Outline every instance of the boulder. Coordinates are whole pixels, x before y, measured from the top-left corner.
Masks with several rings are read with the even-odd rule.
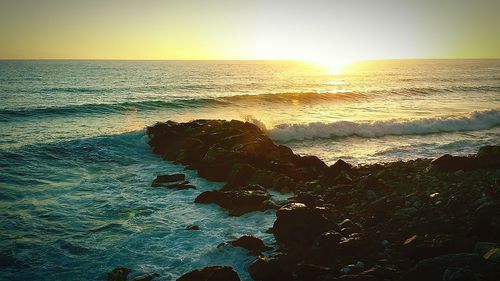
[[[231,267],[227,266],[209,266],[199,270],[195,270],[185,274],[178,278],[177,281],[241,281],[238,275]]]
[[[110,281],[126,281],[129,273],[132,271],[126,267],[120,266],[107,273],[107,280]]]
[[[417,264],[401,277],[400,281],[419,281],[423,280],[430,281],[442,281],[447,269],[467,269],[478,273],[483,271],[485,267],[485,261],[479,254],[462,253],[458,254],[445,255],[423,260],[417,263]]]
[[[460,170],[465,171],[469,171],[473,170],[477,168],[477,163],[475,159],[463,156],[453,156],[449,154],[445,154],[431,161],[431,165],[436,167],[440,170],[446,172],[454,172]]]
[[[202,193],[195,199],[195,203],[214,203],[228,210],[230,215],[239,216],[249,212],[258,211],[263,211],[276,208],[276,205],[271,201],[271,197],[267,190],[261,186],[257,185],[247,185],[234,189],[224,189],[213,191],[207,191]]]
[[[277,256],[265,257],[260,257],[255,260],[249,265],[248,270],[253,280],[258,281],[294,281],[293,275],[295,262],[286,255],[275,255]]]
[[[352,165],[348,163],[341,159],[338,160],[328,168],[328,175],[333,178],[337,177],[338,176],[340,172],[350,173],[352,168]]]
[[[239,247],[249,250],[252,255],[259,255],[264,251],[271,249],[271,248],[266,246],[261,239],[258,238],[252,235],[245,235],[235,240],[230,242],[232,246]]]
[[[280,247],[292,251],[302,251],[311,248],[318,236],[327,231],[335,228],[335,225],[329,221],[325,215],[326,213],[326,209],[317,207],[313,208],[308,207],[304,204],[300,203],[290,203],[280,208],[277,212],[277,218],[273,226],[273,233]]]
[[[485,168],[493,168],[497,169],[500,168],[500,146],[483,146],[485,147],[481,147],[475,157],[478,161],[477,161],[479,166]]]
[[[155,178],[152,183],[152,187],[158,187],[162,185],[164,183],[169,183],[173,182],[184,181],[185,179],[185,175],[183,174],[171,174],[167,175],[160,175]]]

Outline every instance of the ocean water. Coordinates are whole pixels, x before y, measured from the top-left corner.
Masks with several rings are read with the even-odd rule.
[[[183,167],[163,161],[150,152],[144,130],[146,126],[165,120],[187,121],[198,118],[237,119],[251,121],[263,128],[271,138],[292,148],[296,153],[317,155],[329,164],[340,158],[353,163],[369,163],[437,156],[443,153],[464,154],[473,153],[482,145],[500,143],[500,60],[404,60],[369,62],[347,68],[339,74],[325,67],[299,62],[243,61],[0,61],[0,280],[99,280],[108,271],[119,265],[130,267],[134,276],[155,272],[160,274],[157,280],[173,280],[187,271],[212,264],[232,265],[244,280],[251,280],[245,268],[252,259],[241,249],[218,245],[244,234],[254,234],[273,246],[273,237],[265,232],[275,220],[275,212],[251,213],[238,218],[228,217],[225,211],[213,205],[194,205],[193,200],[201,192],[222,186],[199,178],[191,171],[186,172],[189,180],[197,186],[197,190],[174,191],[150,188],[151,180],[160,173],[183,172]],[[194,223],[200,225],[201,231],[186,231],[184,227]]]

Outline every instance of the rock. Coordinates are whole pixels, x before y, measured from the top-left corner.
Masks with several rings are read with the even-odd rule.
[[[277,218],[273,226],[273,232],[277,242],[281,247],[293,251],[301,251],[310,248],[313,244],[318,236],[327,231],[335,228],[333,223],[328,220],[325,215],[326,209],[318,207],[312,208],[300,203],[291,203],[280,208],[277,212]]]
[[[183,174],[172,174],[168,175],[160,175],[155,178],[152,183],[152,187],[158,187],[163,183],[167,183],[180,181],[184,181],[185,179],[185,175]]]
[[[351,275],[345,275],[340,277],[336,277],[326,276],[322,278],[319,278],[318,281],[379,281],[379,279],[374,276],[365,274],[355,274]]]
[[[328,231],[323,233],[317,237],[313,246],[315,254],[320,258],[326,260],[330,260],[334,258],[339,258],[337,250],[340,242],[341,242],[347,239],[341,234],[335,231]]]
[[[195,270],[185,274],[178,278],[177,281],[240,281],[240,279],[236,272],[230,267],[226,266],[210,266],[204,268],[201,270]]]
[[[459,170],[468,171],[473,170],[477,168],[477,164],[475,159],[467,157],[461,156],[452,156],[449,154],[445,154],[431,161],[431,165],[435,166],[440,170],[446,172],[454,172]]]
[[[229,177],[228,184],[238,185],[242,185],[248,182],[248,181],[255,173],[256,169],[250,165],[248,164],[235,164],[231,169],[230,175]]]
[[[367,190],[367,200],[372,201],[376,199],[377,199],[377,194],[372,190]]]
[[[485,147],[481,147],[475,157],[478,161],[477,161],[479,166],[483,168],[496,168],[496,169],[500,168],[500,146],[483,146]]]
[[[276,205],[270,200],[271,198],[266,189],[258,185],[245,185],[247,186],[240,187],[236,189],[226,190],[225,189],[213,191],[207,191],[202,193],[195,199],[195,203],[214,203],[228,210],[229,210],[230,215],[239,216],[249,212],[258,211],[263,211],[276,208]]]
[[[271,248],[266,246],[261,239],[258,238],[252,235],[245,235],[241,237],[231,242],[230,242],[232,246],[244,248],[248,250],[249,250],[252,255],[259,255],[264,251],[271,249]]]
[[[195,189],[197,188],[193,185],[189,184],[189,182],[187,181],[184,182],[170,185],[163,186],[168,189],[181,190],[191,189]]]
[[[268,257],[260,257],[255,260],[249,265],[248,270],[252,278],[256,281],[294,281],[293,275],[294,269],[294,261],[287,256],[281,255],[276,256]]]
[[[110,281],[126,281],[129,273],[131,272],[131,270],[127,268],[120,266],[107,273],[107,280]]]
[[[158,277],[160,275],[158,274],[146,274],[148,275],[141,276],[134,278],[134,281],[152,281],[154,277]]]
[[[340,172],[344,172],[347,173],[351,172],[352,166],[352,165],[346,162],[341,159],[339,159],[332,165],[328,168],[328,175],[333,178],[337,177],[340,173]]]
[[[318,280],[321,276],[330,275],[335,275],[336,273],[335,271],[327,267],[320,266],[312,264],[300,264],[297,269],[295,273],[296,277],[299,281],[314,281]]]
[[[500,242],[500,203],[489,201],[482,204],[474,210],[473,222],[471,228],[471,234],[478,236],[482,240],[496,242]]]
[[[200,229],[198,225],[194,224],[187,226],[186,229],[187,230],[193,231],[198,230]]]
[[[484,268],[485,264],[485,260],[478,254],[461,253],[459,254],[445,255],[423,260],[419,262],[411,269],[401,277],[400,281],[419,281],[423,280],[430,281],[442,281],[446,270],[451,268],[460,269],[468,268],[474,272],[481,272]]]

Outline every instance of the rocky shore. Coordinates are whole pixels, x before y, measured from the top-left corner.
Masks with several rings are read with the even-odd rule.
[[[477,154],[464,157],[444,155],[436,159],[418,159],[410,161],[353,166],[341,160],[330,166],[314,156],[299,156],[286,146],[275,144],[255,125],[239,121],[197,120],[187,123],[165,122],[149,127],[147,131],[153,152],[170,161],[184,165],[208,180],[226,182],[222,190],[203,192],[195,200],[196,204],[214,203],[228,210],[228,215],[237,216],[250,212],[277,209],[277,217],[271,230],[277,242],[277,250],[269,254],[268,247],[256,238],[246,236],[231,243],[249,250],[257,258],[247,267],[250,274],[255,281],[301,281],[354,280],[364,281],[401,280],[451,281],[468,280],[500,280],[500,146],[482,147]],[[193,270],[177,280],[240,280],[231,268],[221,266]],[[293,192],[293,198],[282,202],[273,202],[268,189],[274,189],[283,193]],[[171,188],[193,188],[186,181]],[[156,179],[152,186],[161,186],[161,179]],[[182,176],[173,175],[169,178],[184,180]]]

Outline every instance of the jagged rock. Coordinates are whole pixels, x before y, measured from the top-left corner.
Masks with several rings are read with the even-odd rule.
[[[331,177],[336,177],[340,172],[344,172],[347,173],[351,172],[352,166],[352,165],[348,163],[341,159],[339,159],[332,165],[328,168],[328,175]]]
[[[110,281],[126,281],[129,273],[131,272],[131,270],[125,267],[120,266],[107,273],[107,280]]]
[[[183,174],[172,174],[168,175],[160,175],[155,178],[152,183],[152,187],[159,187],[161,184],[166,183],[176,182],[185,180],[185,175]]]
[[[231,267],[227,266],[210,266],[204,268],[200,270],[195,270],[185,274],[178,278],[177,281],[241,281],[238,275]]]
[[[231,242],[231,245],[249,250],[252,255],[258,255],[262,252],[271,249],[271,248],[266,246],[261,239],[258,238],[252,235],[245,235]]]
[[[214,203],[228,210],[229,210],[230,215],[239,216],[249,212],[258,211],[264,211],[269,209],[273,209],[277,207],[270,199],[271,199],[270,195],[264,187],[257,185],[248,185],[230,190],[225,189],[213,191],[207,191],[202,193],[195,199],[195,203]]]
[[[298,251],[310,248],[313,244],[318,236],[327,231],[335,228],[334,224],[329,221],[325,215],[326,209],[317,207],[312,208],[300,203],[291,203],[280,208],[277,212],[277,218],[273,226],[273,232],[277,242],[281,247],[293,251]]]
[[[449,154],[445,154],[433,160],[430,164],[436,167],[440,170],[446,172],[454,172],[460,170],[466,171],[470,171],[476,169],[477,165],[476,161],[472,158],[467,157],[463,156],[453,156]]]

